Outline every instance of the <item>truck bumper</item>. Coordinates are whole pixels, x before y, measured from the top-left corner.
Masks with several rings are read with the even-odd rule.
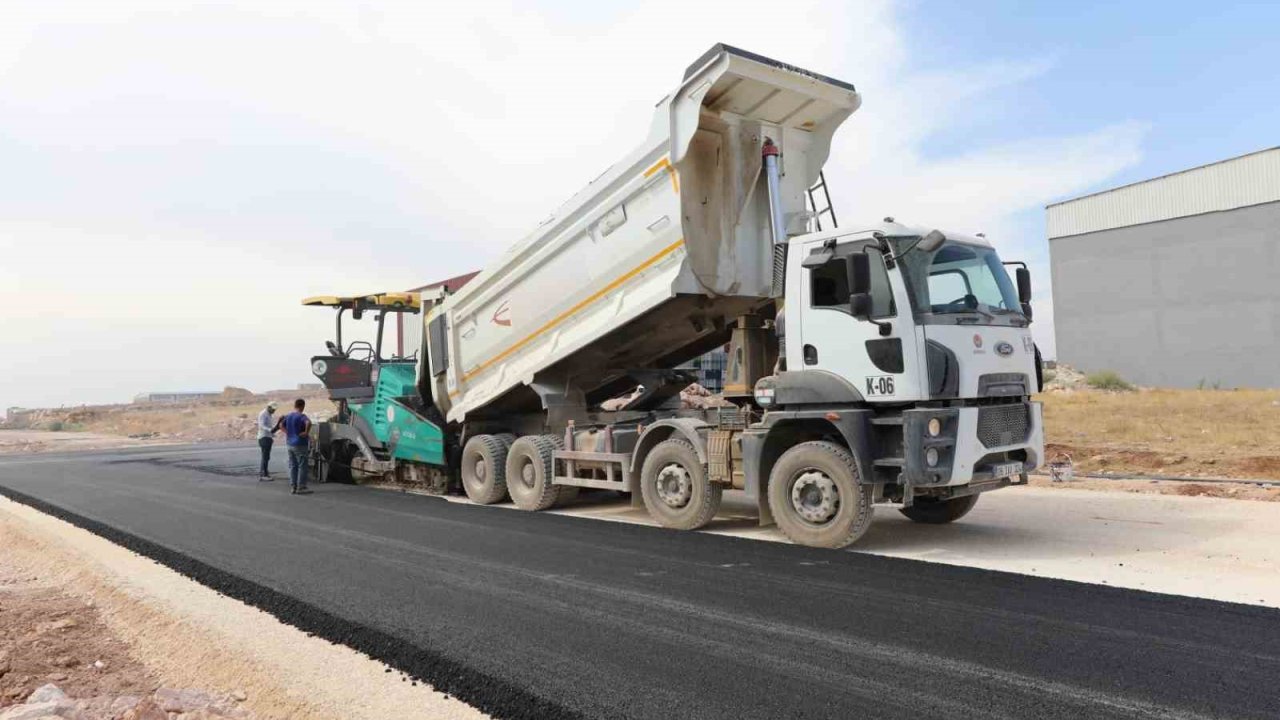
[[[907,482],[914,487],[936,487],[988,482],[1034,470],[1044,462],[1043,414],[1040,402],[1028,402],[939,409],[908,410],[904,414],[904,431],[905,473]],[[930,420],[940,421],[942,431],[936,436],[930,436],[927,430]],[[935,463],[927,462],[936,457]]]

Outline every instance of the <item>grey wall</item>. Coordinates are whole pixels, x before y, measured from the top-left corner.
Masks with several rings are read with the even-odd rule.
[[[1280,202],[1050,240],[1054,308],[1058,360],[1086,371],[1113,370],[1128,380],[1151,386],[1196,387],[1202,380],[1206,387],[1280,387]]]

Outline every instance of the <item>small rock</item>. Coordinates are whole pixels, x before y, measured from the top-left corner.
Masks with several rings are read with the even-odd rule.
[[[42,634],[47,632],[70,629],[79,625],[78,621],[72,618],[63,618],[58,620],[42,623],[37,626],[37,632]]]
[[[237,689],[231,692],[231,698],[238,702],[242,702],[246,701],[248,696],[246,692],[240,689]]]
[[[51,684],[46,684],[36,689],[27,699],[28,704],[49,702],[67,699],[67,695],[59,688],[55,685]]]
[[[224,720],[226,716],[222,715],[207,708],[203,708],[187,713],[181,713],[176,716],[177,720]]]
[[[47,702],[29,703],[13,707],[0,714],[0,720],[48,720],[52,718],[59,718],[65,720],[83,720],[83,717],[75,705],[63,699]]]
[[[154,702],[150,700],[143,700],[131,709],[127,711],[121,716],[121,720],[169,720],[169,715]]]
[[[61,656],[54,659],[53,664],[56,666],[65,668],[74,666],[76,664],[76,660],[69,656]]]
[[[64,673],[53,673],[46,675],[47,679],[53,682],[63,682],[67,680],[68,676]]]
[[[76,707],[82,715],[93,720],[106,719],[111,719],[119,717],[119,713],[113,713],[110,709],[115,698],[111,696],[96,696],[75,700]]]
[[[109,709],[109,717],[116,718],[123,716],[137,707],[143,702],[142,698],[135,696],[122,696],[114,699],[110,704]]]
[[[103,661],[99,660],[93,663],[93,668],[100,670],[105,669],[106,665]]]
[[[186,713],[207,707],[216,702],[216,698],[207,693],[192,689],[159,688],[154,695],[154,699],[161,709],[167,712]]]

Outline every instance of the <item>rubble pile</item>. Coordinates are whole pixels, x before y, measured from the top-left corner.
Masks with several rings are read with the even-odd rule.
[[[732,407],[732,405],[721,396],[713,393],[699,384],[695,383],[680,391],[680,408],[685,409],[704,409],[722,407]],[[601,403],[601,408],[606,411],[615,411],[620,409],[636,398],[642,393],[639,387],[627,395],[607,400]]]
[[[702,409],[722,407],[732,407],[732,403],[725,400],[722,396],[714,394],[699,384],[695,383],[681,391],[680,395],[682,408]]]
[[[1053,368],[1046,368],[1045,375],[1044,392],[1070,392],[1088,388],[1085,374],[1067,365],[1059,363]]]

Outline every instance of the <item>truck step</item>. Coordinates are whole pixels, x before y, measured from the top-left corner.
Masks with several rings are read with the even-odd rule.
[[[882,467],[901,468],[905,466],[905,458],[880,458],[873,461],[873,465],[877,467]]]
[[[903,426],[903,419],[901,415],[897,416],[876,417],[871,419],[871,423],[874,425],[887,426]]]
[[[562,476],[557,476],[553,478],[553,485],[566,486],[572,486],[596,489],[612,490],[624,492],[629,492],[633,490],[629,485],[629,481],[611,481],[600,479],[592,479]]]

